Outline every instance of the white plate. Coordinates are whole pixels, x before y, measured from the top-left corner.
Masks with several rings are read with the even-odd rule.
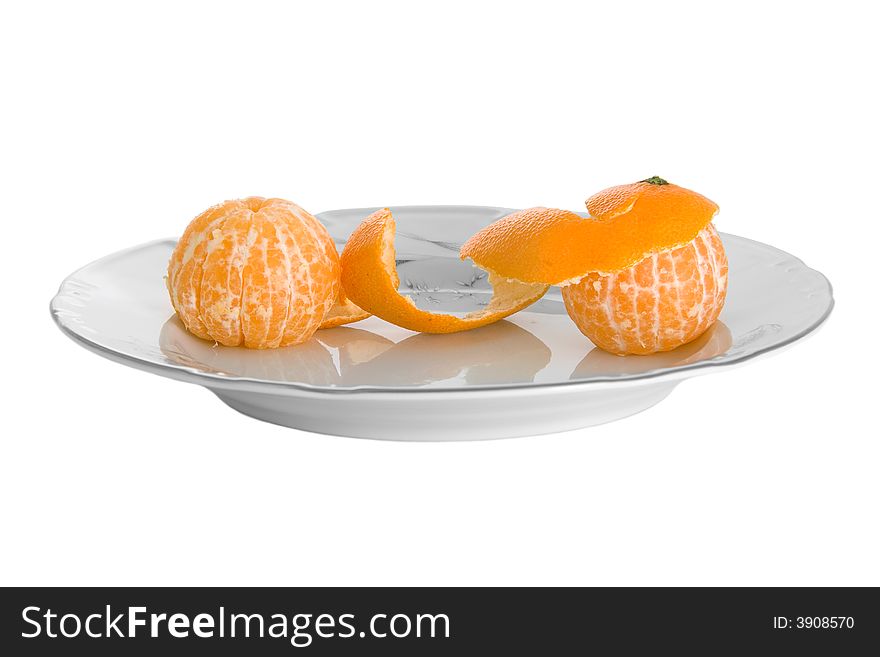
[[[206,386],[232,408],[261,420],[322,433],[359,437],[407,440],[453,440],[497,438],[557,432],[611,421],[639,412],[662,400],[682,379],[730,367],[790,345],[815,330],[828,316],[834,303],[828,279],[789,254],[764,244],[722,233],[730,264],[728,299],[719,323],[704,337],[675,351],[659,355],[618,357],[594,348],[566,315],[559,290],[553,287],[541,301],[504,321],[477,330],[447,335],[416,334],[373,317],[355,324],[319,332],[311,341],[300,346],[263,351],[224,347],[190,336],[173,314],[163,278],[175,240],[153,242],[102,258],[67,277],[51,304],[51,312],[59,327],[79,344],[112,360],[157,374]],[[492,294],[482,270],[458,259],[458,247],[467,237],[512,210],[469,206],[415,206],[392,208],[398,227],[396,242],[401,291],[412,296],[420,307],[443,312],[467,312],[484,304]],[[350,231],[373,209],[329,211],[319,215],[341,248]]]

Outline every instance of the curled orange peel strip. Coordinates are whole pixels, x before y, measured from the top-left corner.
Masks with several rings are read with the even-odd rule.
[[[577,282],[590,272],[613,272],[632,266],[651,254],[686,244],[694,239],[711,221],[719,209],[715,203],[701,195],[676,185],[645,181],[606,189],[588,199],[586,205],[591,217],[584,218],[570,211],[537,207],[511,213],[475,234],[461,247],[461,258],[469,257],[479,266],[502,276],[524,282],[563,286]]]
[[[487,307],[461,317],[440,313],[434,313],[417,308],[411,299],[398,293],[399,279],[396,267],[394,242],[395,222],[389,209],[385,208],[372,213],[354,231],[346,244],[341,256],[341,279],[346,296],[361,309],[389,322],[410,330],[429,333],[450,333],[472,329],[492,323],[519,311],[541,298],[549,286],[539,283],[525,283],[496,275],[490,267],[488,279],[493,288],[493,295]]]

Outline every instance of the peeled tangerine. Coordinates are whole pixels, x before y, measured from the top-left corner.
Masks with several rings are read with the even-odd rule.
[[[292,202],[276,198],[249,197],[219,204],[202,213],[189,224],[173,252],[168,268],[167,285],[173,306],[186,328],[196,336],[226,345],[261,349],[297,344],[308,340],[322,324],[338,300],[344,305],[347,301],[340,296],[339,259],[333,242],[323,225],[313,216]],[[343,308],[344,317],[334,316],[334,326],[349,320],[355,309]]]
[[[462,258],[471,257],[476,264],[517,281],[561,286],[567,311],[580,330],[598,347],[616,354],[646,354],[671,350],[698,338],[717,320],[725,301],[728,265],[721,241],[711,222],[719,206],[701,195],[655,177],[636,183],[609,188],[587,200],[588,219],[564,210],[533,208],[508,215],[473,236],[461,249]]]

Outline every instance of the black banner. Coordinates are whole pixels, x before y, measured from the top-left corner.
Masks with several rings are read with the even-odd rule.
[[[691,589],[401,588],[213,588],[191,589],[146,588],[2,589],[0,655],[127,654],[343,655],[350,654],[417,655],[504,654],[576,654],[600,648],[604,654],[660,653],[705,655],[736,650],[744,654],[866,654],[863,650],[880,647],[880,597],[875,589],[802,588],[790,589]]]

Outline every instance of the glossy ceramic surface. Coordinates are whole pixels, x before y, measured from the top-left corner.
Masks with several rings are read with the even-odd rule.
[[[323,433],[407,440],[476,439],[555,432],[609,421],[637,412],[661,400],[683,378],[735,365],[786,346],[814,331],[828,315],[834,302],[827,279],[792,256],[767,245],[722,233],[730,264],[728,300],[719,323],[702,338],[673,352],[649,356],[616,357],[594,348],[567,317],[558,288],[554,288],[538,303],[504,321],[477,330],[449,335],[415,334],[372,317],[357,324],[321,331],[305,345],[265,351],[223,347],[188,334],[173,314],[162,277],[175,241],[157,241],[108,256],[67,277],[50,307],[60,328],[82,345],[108,358],[162,375],[204,385],[235,409],[263,420]],[[468,206],[420,206],[393,208],[398,228],[396,243],[401,292],[410,295],[419,306],[433,311],[464,313],[486,304],[492,293],[483,271],[458,258],[458,246],[470,235],[511,210]],[[341,248],[348,234],[372,209],[330,211],[319,215]]]

